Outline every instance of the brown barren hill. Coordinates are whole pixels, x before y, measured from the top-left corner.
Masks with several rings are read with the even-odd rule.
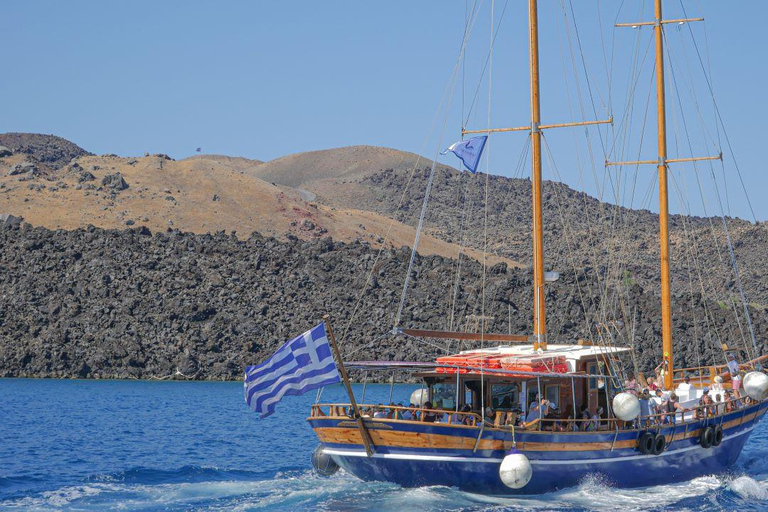
[[[348,208],[338,208],[305,200],[301,191],[259,179],[246,170],[259,165],[250,160],[215,156],[202,156],[175,161],[163,155],[134,158],[112,156],[82,156],[52,175],[11,174],[14,167],[22,157],[13,155],[0,160],[0,212],[23,216],[28,223],[53,229],[72,229],[90,224],[105,228],[124,228],[128,226],[146,226],[152,230],[176,229],[197,233],[235,231],[243,236],[256,232],[284,239],[288,236],[309,239],[329,236],[342,241],[364,241],[375,245],[412,246],[415,229],[376,213]],[[420,254],[455,257],[459,250],[458,246],[425,234],[421,239]],[[483,254],[471,249],[463,252],[480,261]],[[489,256],[489,263],[504,261],[514,266],[513,260]]]

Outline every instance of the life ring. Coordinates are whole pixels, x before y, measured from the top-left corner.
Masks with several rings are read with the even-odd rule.
[[[709,448],[713,445],[715,436],[714,435],[714,430],[711,426],[706,426],[703,430],[700,437],[700,443],[702,448]]]
[[[638,439],[638,448],[642,454],[651,454],[653,449],[654,444],[655,434],[651,432],[646,432]]]
[[[654,455],[658,455],[665,451],[666,445],[666,440],[664,435],[659,433],[654,438],[652,452]]]
[[[715,427],[714,432],[712,446],[715,447],[720,445],[723,439],[723,435],[724,435],[722,427],[718,425],[718,426]]]

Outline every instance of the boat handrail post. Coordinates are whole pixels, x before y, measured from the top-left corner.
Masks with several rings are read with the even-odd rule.
[[[574,377],[571,377],[572,392],[573,414],[573,420],[577,419],[577,409],[575,393],[575,381]]]
[[[372,441],[366,428],[353,394],[352,388],[338,348],[330,322],[330,316],[326,314],[323,318],[326,328],[331,346],[336,357],[337,361],[344,385],[348,394],[353,411],[354,418],[360,431],[362,441],[369,458],[373,455],[372,445]]]
[[[458,412],[459,410],[459,404],[460,382],[460,373],[457,368],[456,375],[456,388],[455,407],[455,411]]]
[[[540,377],[537,377],[537,386],[538,392],[537,405],[539,412],[539,418],[541,418],[541,401],[543,397],[541,391],[541,384]],[[537,426],[537,430],[541,430],[541,422],[540,420]]]

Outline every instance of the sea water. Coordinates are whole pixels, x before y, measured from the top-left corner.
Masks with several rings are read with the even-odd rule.
[[[318,443],[305,419],[317,394],[285,398],[271,417],[260,421],[245,405],[241,383],[0,379],[0,510],[260,510],[279,511],[312,510],[362,511],[515,510],[768,510],[768,427],[764,421],[753,433],[738,462],[730,473],[703,477],[684,483],[632,490],[612,488],[598,478],[587,478],[574,488],[535,497],[517,498],[486,497],[443,487],[406,489],[387,483],[365,483],[342,471],[329,478],[317,477],[311,470],[310,455]],[[407,402],[414,385],[395,385],[391,393],[388,385],[367,385],[365,403]],[[320,401],[345,401],[344,388],[336,385],[325,389]],[[355,385],[355,394],[361,399],[362,386]]]

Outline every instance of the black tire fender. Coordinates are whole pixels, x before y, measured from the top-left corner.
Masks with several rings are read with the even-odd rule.
[[[665,451],[666,447],[666,439],[664,435],[659,433],[654,436],[652,452],[654,455],[658,455]]]
[[[718,446],[722,443],[723,438],[724,434],[723,430],[721,426],[716,426],[714,429],[714,433],[712,445],[713,447]]]
[[[652,452],[654,442],[655,434],[651,432],[646,432],[642,434],[638,440],[638,448],[641,453],[646,454],[651,454]]]
[[[701,447],[706,449],[712,447],[714,440],[714,429],[710,426],[706,426],[702,431],[700,437],[700,441]]]

